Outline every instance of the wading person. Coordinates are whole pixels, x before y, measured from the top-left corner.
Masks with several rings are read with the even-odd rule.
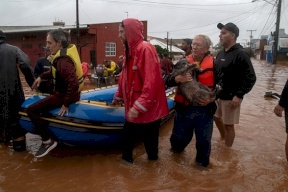
[[[26,150],[26,146],[25,137],[26,132],[20,127],[19,120],[19,112],[21,105],[25,99],[23,90],[21,82],[19,75],[18,66],[21,71],[24,75],[27,83],[31,88],[34,81],[33,71],[28,57],[22,50],[15,46],[9,44],[5,42],[7,36],[0,30],[0,80],[1,84],[0,89],[0,94],[1,98],[0,103],[0,120],[1,128],[0,126],[1,139],[0,137],[1,142],[8,142],[13,138],[13,149],[16,151],[22,151]]]
[[[219,37],[220,37],[220,43],[224,48],[216,57],[216,68],[219,74],[222,74],[219,78],[221,83],[222,89],[219,94],[219,99],[217,100],[218,106],[215,116],[214,120],[218,126],[224,126],[225,130],[225,142],[226,146],[230,147],[233,145],[235,134],[234,124],[239,124],[240,110],[241,103],[245,94],[247,94],[253,87],[256,81],[256,77],[254,69],[249,56],[240,44],[236,43],[237,38],[239,35],[239,29],[236,25],[232,23],[228,23],[224,25],[220,23],[216,26],[221,30]]]
[[[170,75],[173,69],[173,65],[174,66],[172,61],[168,58],[168,54],[166,52],[165,54],[164,52],[163,57],[160,61],[161,68],[165,73],[166,74],[168,75],[169,73]]]
[[[46,39],[47,45],[46,45],[54,56],[52,62],[51,60],[52,65],[51,72],[45,72],[38,77],[33,84],[33,88],[37,87],[40,83],[42,78],[46,78],[50,75],[52,75],[54,87],[54,91],[52,95],[44,98],[31,105],[27,108],[27,112],[28,116],[33,124],[36,132],[42,137],[42,144],[38,151],[36,152],[35,157],[42,157],[46,155],[53,149],[57,146],[57,141],[52,140],[50,133],[48,129],[48,122],[42,119],[41,120],[41,115],[48,112],[53,109],[60,107],[58,115],[62,116],[68,114],[69,105],[79,100],[80,96],[80,92],[83,85],[83,74],[80,60],[76,46],[70,43],[70,37],[69,33],[60,29],[49,31]]]
[[[143,33],[143,23],[136,19],[130,18],[123,20],[119,28],[119,37],[125,48],[125,57],[123,66],[118,83],[118,89],[114,97],[114,102],[116,103],[124,101],[125,110],[124,141],[122,155],[122,159],[133,164],[133,153],[134,145],[139,138],[143,141],[149,160],[158,160],[158,150],[159,130],[161,118],[168,114],[168,109],[164,83],[162,79],[160,65],[155,47],[144,40]]]
[[[171,150],[176,153],[179,153],[183,151],[191,141],[193,136],[193,132],[195,132],[196,138],[196,165],[208,167],[211,150],[211,141],[213,129],[213,116],[216,109],[215,98],[207,99],[201,97],[199,103],[195,104],[190,102],[178,88],[175,97],[175,109],[174,124],[171,137],[170,136]],[[192,47],[192,58],[189,60],[190,64],[195,64],[204,71],[198,75],[197,79],[200,83],[209,87],[211,91],[214,90],[215,85],[214,78],[214,58],[210,55],[209,50],[211,43],[210,38],[204,35],[196,35],[193,40]],[[184,75],[170,76],[165,83],[169,86],[176,86],[188,81],[192,81],[191,73]],[[192,80],[196,81],[196,79]]]
[[[189,60],[192,58],[191,51],[192,53],[192,48],[191,43],[192,45],[192,39],[186,38],[184,39],[183,40],[181,45],[181,49],[185,52],[185,57],[188,61]]]
[[[279,102],[275,107],[274,109],[274,113],[279,117],[282,117],[282,114],[285,109],[285,120],[286,130],[287,136],[285,146],[286,158],[288,162],[288,80],[287,80],[285,85],[282,91]]]

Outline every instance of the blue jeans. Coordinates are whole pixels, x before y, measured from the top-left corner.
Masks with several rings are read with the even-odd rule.
[[[176,108],[174,119],[174,125],[172,133],[170,140],[173,151],[178,152],[182,152],[192,139],[194,130],[196,137],[196,148],[197,152],[196,157],[196,162],[203,166],[207,166],[209,164],[209,160],[211,149],[211,141],[213,130],[213,113],[211,113],[211,108],[208,106],[186,106],[184,107]]]

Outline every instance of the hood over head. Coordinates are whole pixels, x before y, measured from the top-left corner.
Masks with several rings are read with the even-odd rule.
[[[137,19],[133,18],[127,18],[122,21],[122,24],[124,24],[124,26],[127,42],[130,49],[135,47],[137,45],[144,40],[143,32],[144,28],[143,23]]]

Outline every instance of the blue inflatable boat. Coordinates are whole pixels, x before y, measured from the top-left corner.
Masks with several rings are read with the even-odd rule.
[[[121,141],[122,137],[122,132],[124,121],[124,107],[120,105],[111,105],[112,99],[117,88],[116,86],[102,89],[95,89],[86,91],[82,91],[80,101],[69,106],[69,115],[62,117],[58,115],[59,109],[51,110],[49,114],[43,115],[43,119],[49,121],[49,129],[52,133],[52,137],[56,140],[70,145],[95,146],[114,144]],[[25,111],[29,105],[47,96],[44,95],[39,95],[35,95],[25,100],[19,113],[20,115],[20,125],[28,132],[36,134],[32,124]],[[166,89],[167,102],[171,113],[162,119],[162,123],[164,123],[173,116],[174,108],[174,89]]]

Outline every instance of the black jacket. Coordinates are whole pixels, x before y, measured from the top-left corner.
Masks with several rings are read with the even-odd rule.
[[[249,92],[253,87],[256,81],[256,75],[252,64],[249,55],[244,51],[243,47],[239,44],[235,44],[235,45],[231,47],[228,51],[223,50],[217,55],[215,63],[215,67],[217,72],[217,81],[222,87],[222,89],[218,95],[220,99],[225,100],[232,100],[233,97],[236,96],[239,98],[243,98],[243,96]]]
[[[34,68],[34,74],[35,78],[39,77],[41,74],[47,71],[50,71],[51,65],[50,61],[46,58],[48,57],[40,57],[37,61],[37,62]],[[51,94],[53,91],[53,85],[52,78],[48,79],[42,79],[42,80],[38,88],[38,92],[39,91],[43,93],[47,93]]]
[[[282,91],[281,96],[279,101],[279,105],[284,108],[285,108],[286,111],[288,111],[288,80],[287,80],[285,85]]]
[[[44,72],[50,70],[51,64],[47,58],[48,57],[40,57],[37,61],[37,62],[34,68],[34,74],[35,78],[36,78]]]
[[[15,46],[6,43],[0,39],[0,98],[1,96],[0,105],[0,116],[1,120],[10,118],[10,120],[14,116],[18,114],[21,105],[25,99],[23,90],[18,70],[18,66],[22,73],[23,73],[27,83],[31,87],[34,81],[34,77],[28,56],[19,48]]]

